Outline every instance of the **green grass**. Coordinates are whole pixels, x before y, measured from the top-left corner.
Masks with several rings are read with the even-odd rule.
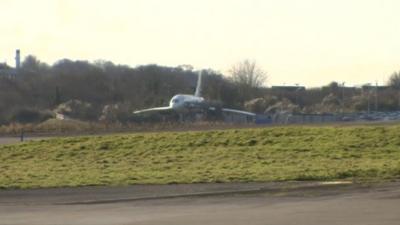
[[[0,188],[25,188],[102,185],[189,183],[202,182],[237,182],[303,180],[365,179],[369,180],[394,179],[400,177],[400,126],[390,126],[315,127],[283,127],[235,130],[194,132],[132,134],[89,137],[57,138],[0,147]]]

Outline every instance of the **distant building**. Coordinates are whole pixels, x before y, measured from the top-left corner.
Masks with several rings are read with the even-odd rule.
[[[349,91],[356,91],[357,89],[357,87],[347,86],[341,86],[340,89],[343,90],[343,88],[346,92]]]
[[[256,116],[251,116],[242,114],[227,112],[223,112],[223,114],[224,122],[229,123],[254,123],[256,118]]]
[[[300,91],[304,91],[307,89],[303,86],[299,86],[295,85],[297,86],[272,86],[271,89],[275,91],[279,91],[292,92]]]
[[[372,91],[376,91],[374,90],[381,91],[386,90],[390,88],[390,86],[383,85],[379,86],[379,85],[366,84],[361,87],[361,88],[363,92]]]

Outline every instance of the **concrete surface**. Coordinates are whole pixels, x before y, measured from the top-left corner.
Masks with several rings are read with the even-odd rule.
[[[343,225],[398,225],[400,220],[400,183],[396,182],[392,183],[368,185],[320,185],[316,183],[296,183],[210,184],[184,185],[145,185],[111,188],[99,187],[28,190],[6,190],[0,191],[0,224],[5,225],[23,224],[36,225],[67,225],[71,224],[92,225],[99,224],[110,225],[114,224],[123,225],[137,224],[141,225],[160,224],[182,225],[193,224],[252,224],[297,225],[301,224],[314,225],[326,224]]]

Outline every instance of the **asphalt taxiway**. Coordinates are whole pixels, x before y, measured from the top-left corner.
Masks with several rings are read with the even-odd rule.
[[[123,225],[138,224],[142,225],[159,224],[183,225],[192,224],[230,224],[274,224],[297,225],[301,224],[314,225],[326,224],[339,225],[398,225],[400,220],[400,183],[396,182],[381,184],[345,184],[302,182],[293,182],[289,183],[214,184],[174,185],[141,185],[125,187],[95,187],[25,190],[0,190],[0,225],[7,225],[37,225],[67,225],[71,224],[90,225],[100,224],[109,225]]]

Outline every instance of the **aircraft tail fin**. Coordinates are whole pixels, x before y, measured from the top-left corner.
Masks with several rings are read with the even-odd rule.
[[[198,75],[198,79],[195,93],[194,95],[197,97],[201,97],[202,80],[202,71],[200,71]]]

